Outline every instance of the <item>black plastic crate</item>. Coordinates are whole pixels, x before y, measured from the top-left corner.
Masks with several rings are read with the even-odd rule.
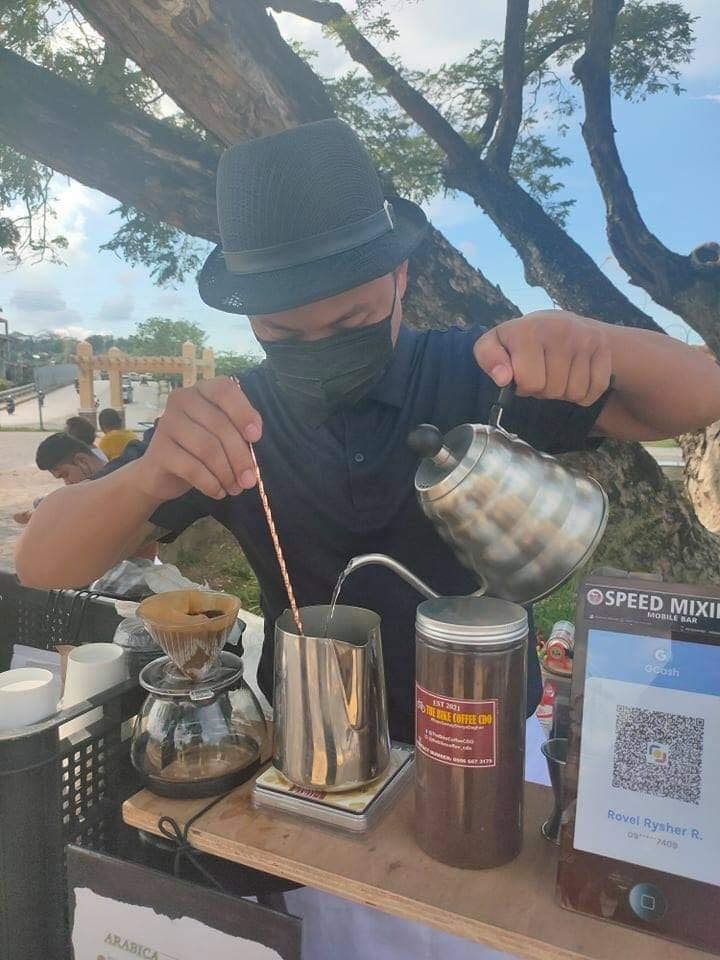
[[[19,738],[0,732],[0,959],[5,960],[38,960],[42,957],[63,960],[70,957],[64,854],[65,844],[72,843],[113,853],[121,837],[121,803],[140,788],[129,758],[131,722],[142,700],[142,693],[135,680],[130,680],[48,720],[25,730]],[[21,587],[14,575],[0,572],[0,671],[9,668],[14,643],[49,649],[56,645],[111,641],[119,619],[111,600],[76,591],[48,592]],[[59,726],[99,705],[104,707],[104,718],[69,738],[59,739]]]

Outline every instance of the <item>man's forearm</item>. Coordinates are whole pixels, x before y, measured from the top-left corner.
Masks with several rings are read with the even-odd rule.
[[[115,564],[129,556],[147,537],[147,521],[160,504],[133,481],[141,462],[136,461],[100,479],[65,487],[44,498],[37,508],[19,540],[16,552],[16,568],[20,579],[25,585],[43,588],[67,588],[85,585],[103,574]]]
[[[622,439],[651,440],[674,436],[703,427],[720,419],[720,367],[711,356],[695,347],[690,347],[673,338],[657,333],[620,327],[608,327],[614,379],[614,390],[598,420],[598,429],[604,434]]]

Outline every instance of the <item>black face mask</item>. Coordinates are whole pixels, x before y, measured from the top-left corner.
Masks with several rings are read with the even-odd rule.
[[[339,409],[356,403],[363,398],[382,377],[393,354],[391,324],[395,303],[394,297],[391,312],[383,321],[316,341],[260,341],[280,392],[311,425],[318,425]]]

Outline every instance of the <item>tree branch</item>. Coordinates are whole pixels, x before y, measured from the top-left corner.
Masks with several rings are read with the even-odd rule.
[[[709,270],[689,256],[682,256],[668,249],[648,228],[641,215],[621,161],[615,138],[611,100],[610,56],[618,16],[624,0],[593,0],[585,50],[574,66],[574,72],[582,86],[585,104],[585,119],[581,130],[606,206],[607,233],[613,252],[633,283],[645,289],[656,302],[677,313],[716,349],[720,346],[720,331],[717,320],[720,313],[720,264]]]
[[[588,255],[507,172],[484,163],[436,109],[406,82],[389,62],[359,32],[340,4],[323,0],[266,0],[274,10],[290,12],[332,28],[353,59],[365,67],[445,153],[449,161],[445,175],[446,185],[467,193],[487,213],[520,255],[528,284],[543,287],[555,301],[567,309],[606,321],[651,329],[660,329],[653,319],[628,300],[611,282]]]
[[[181,3],[158,3],[154,0],[71,0],[98,32],[117,45],[183,109],[223,143],[229,144],[278,132],[294,125],[333,116],[333,107],[321,81],[283,40],[275,23],[258,0],[185,0]]]
[[[476,147],[477,154],[481,155],[492,137],[500,115],[502,99],[502,90],[497,85],[488,85],[483,90],[488,100],[488,106],[485,119],[479,131]]]
[[[104,53],[102,61],[96,75],[96,85],[110,95],[117,95],[123,91],[125,68],[127,58],[124,49],[117,44],[106,40],[104,47]]]
[[[169,124],[156,120],[133,107],[71,82],[0,47],[0,140],[86,185],[104,192],[192,235],[216,241],[218,236],[215,196],[215,173],[218,157],[216,152],[201,141],[190,138]]]
[[[367,69],[371,76],[390,93],[405,111],[441,148],[452,162],[460,165],[472,162],[473,153],[466,141],[425,97],[405,80],[400,73],[357,28],[341,4],[322,0],[270,0],[268,6],[277,12],[289,12],[329,28],[336,34],[352,58]]]
[[[528,79],[537,71],[556,53],[560,51],[563,47],[582,41],[585,35],[583,32],[575,31],[557,37],[536,51],[532,57],[525,63],[525,79]]]
[[[502,99],[499,123],[492,142],[489,147],[486,158],[491,165],[504,170],[509,168],[513,150],[517,139],[522,120],[523,104],[523,91],[525,80],[525,40],[527,28],[529,0],[507,0],[507,6],[503,52],[503,70]]]

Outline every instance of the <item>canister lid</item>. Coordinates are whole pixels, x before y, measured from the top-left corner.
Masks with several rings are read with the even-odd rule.
[[[445,597],[424,601],[417,608],[416,623],[418,632],[430,639],[478,647],[499,648],[513,645],[528,634],[528,619],[526,610],[517,604],[496,598],[470,596],[466,597]]]

